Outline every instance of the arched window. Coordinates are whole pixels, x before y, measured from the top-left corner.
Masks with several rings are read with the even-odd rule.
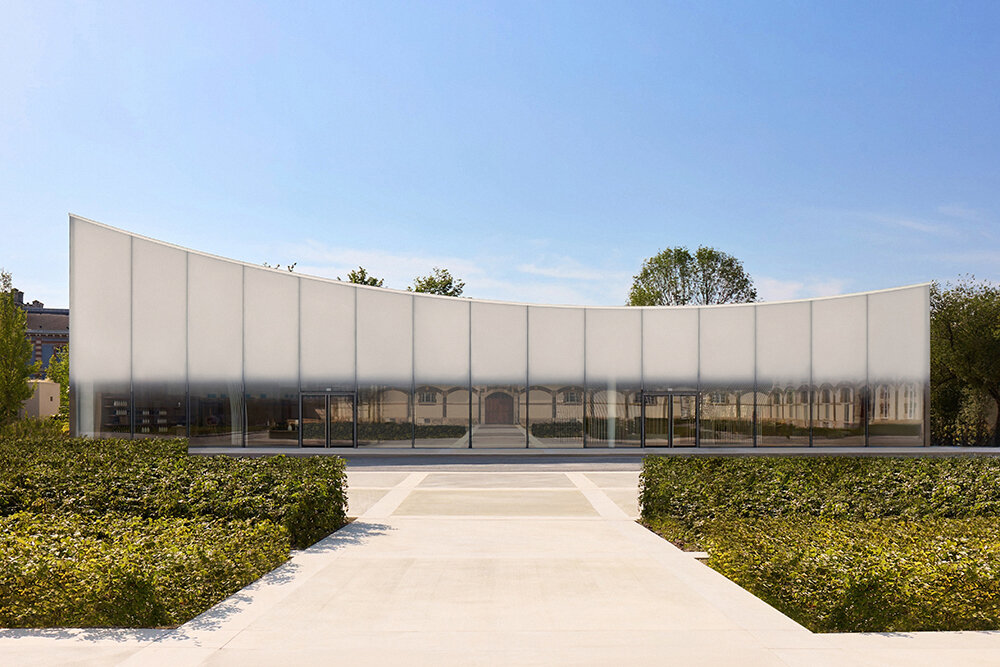
[[[842,388],[840,392],[840,401],[843,403],[848,403],[852,402],[851,395],[851,388]]]
[[[821,393],[821,403],[830,403],[831,401],[830,391],[827,389],[823,389]]]

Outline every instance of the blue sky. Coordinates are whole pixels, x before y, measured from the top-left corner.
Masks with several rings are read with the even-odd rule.
[[[975,275],[1000,280],[1000,2],[398,2],[234,3],[13,1],[0,4],[0,261],[27,295],[57,307],[67,305],[67,212],[196,249],[253,262],[298,263],[298,272],[337,277],[360,263],[398,289],[436,265],[446,267],[467,281],[466,296],[520,301],[620,305],[643,259],[670,245],[713,245],[742,259],[764,299],[799,298]]]

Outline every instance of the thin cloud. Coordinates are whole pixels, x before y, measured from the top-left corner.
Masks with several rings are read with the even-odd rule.
[[[848,281],[842,279],[785,280],[764,276],[755,280],[759,298],[763,301],[779,301],[828,296],[833,296],[848,292]]]
[[[984,213],[975,209],[959,205],[945,205],[937,208],[937,212],[947,217],[972,222],[983,222],[985,218]]]
[[[631,274],[623,271],[611,271],[587,267],[575,262],[566,261],[558,265],[540,266],[534,263],[527,263],[518,265],[517,270],[523,273],[551,278],[569,280],[602,281],[614,281],[631,278]]]

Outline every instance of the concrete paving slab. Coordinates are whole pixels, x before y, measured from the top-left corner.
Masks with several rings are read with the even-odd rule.
[[[427,490],[419,489],[410,493],[394,513],[399,516],[450,516],[454,515],[477,516],[577,516],[581,517],[598,516],[582,494],[575,490],[498,490],[494,489],[477,491],[471,490]]]
[[[492,489],[551,488],[574,488],[572,483],[565,474],[556,472],[547,473],[521,472],[514,471],[487,475],[476,472],[431,473],[420,483],[419,488],[447,488]]]

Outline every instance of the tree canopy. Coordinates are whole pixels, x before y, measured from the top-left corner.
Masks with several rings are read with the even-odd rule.
[[[629,296],[628,306],[654,306],[739,303],[756,301],[757,293],[752,281],[740,261],[731,255],[711,247],[700,246],[694,254],[685,247],[677,246],[661,251],[656,255],[644,261],[640,272],[635,276]]]
[[[352,269],[347,275],[347,282],[377,287],[384,287],[384,279],[379,278],[369,275],[365,268],[359,266],[358,269]]]
[[[49,380],[59,383],[60,387],[60,406],[57,418],[64,423],[68,423],[69,407],[68,393],[69,385],[69,350],[68,346],[59,346],[50,359],[46,374]]]
[[[931,399],[932,431],[936,440],[945,444],[981,444],[989,438],[994,446],[1000,445],[1000,286],[976,280],[971,276],[943,286],[936,283],[931,288],[931,367],[932,395]],[[990,402],[994,407],[992,438],[986,418]]]
[[[32,363],[33,347],[27,336],[25,312],[16,303],[12,279],[9,273],[0,270],[0,427],[15,421],[23,402],[32,396],[34,388],[28,381],[31,376],[39,370],[40,363]]]
[[[413,286],[407,288],[409,291],[436,294],[457,297],[461,295],[464,289],[465,283],[453,277],[447,269],[443,269],[438,267],[434,267],[431,273],[426,276],[415,277]]]

